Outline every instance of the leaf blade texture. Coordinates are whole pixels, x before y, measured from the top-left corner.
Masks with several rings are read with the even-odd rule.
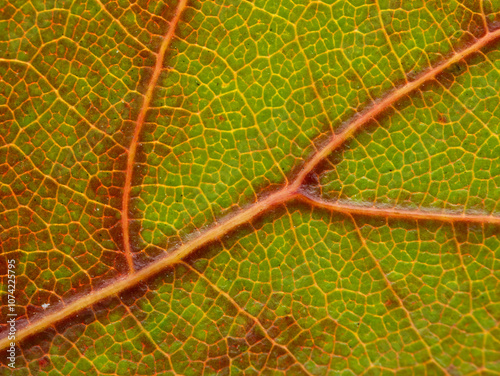
[[[181,1],[133,2],[82,1],[13,2],[3,5],[0,69],[1,262],[16,258],[19,341],[18,374],[174,375],[225,374],[325,375],[392,374],[487,375],[500,373],[499,303],[500,87],[500,6],[494,1],[405,2],[379,1]],[[1,338],[2,350],[10,342]]]

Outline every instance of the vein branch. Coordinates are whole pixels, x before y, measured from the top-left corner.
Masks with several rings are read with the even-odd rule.
[[[291,199],[296,194],[286,189],[284,189],[253,205],[231,217],[226,218],[224,221],[200,234],[171,253],[167,256],[134,273],[129,274],[112,282],[99,290],[90,293],[80,298],[68,303],[64,308],[56,307],[40,319],[27,326],[18,328],[16,338],[19,342],[49,327],[55,323],[64,319],[102,300],[120,293],[157,274],[166,268],[179,262],[185,257],[194,251],[209,243],[217,240],[232,230],[264,213],[270,209]],[[0,341],[0,350],[8,347],[10,343],[6,335]]]
[[[170,23],[168,31],[163,40],[157,55],[156,63],[145,95],[143,103],[138,116],[132,140],[128,151],[126,175],[122,201],[122,222],[123,238],[125,253],[129,268],[131,272],[135,271],[130,243],[129,218],[129,206],[130,194],[132,183],[132,178],[136,152],[140,134],[144,124],[147,112],[150,106],[156,85],[163,68],[163,64],[166,52],[174,37],[176,27],[178,23],[183,10],[186,6],[188,0],[180,0],[176,10],[174,17]]]
[[[260,330],[263,334],[263,337],[269,341],[272,345],[282,349],[292,358],[294,359],[296,363],[307,375],[311,375],[304,367],[302,363],[298,361],[294,354],[290,351],[286,345],[283,345],[278,342],[272,337],[269,334],[258,318],[254,316],[249,313],[242,307],[227,293],[217,286],[218,285],[207,278],[195,268],[186,262],[181,263],[188,268],[196,273],[200,278],[204,280],[215,290],[222,296],[232,303],[235,308],[241,315],[246,317],[250,319]]]
[[[130,317],[134,320],[139,327],[141,331],[156,348],[164,355],[165,355],[166,359],[167,359],[169,368],[172,369],[171,359],[170,354],[169,354],[162,349],[152,336],[150,332],[146,329],[142,323],[134,314],[130,308],[126,303],[122,302],[122,304],[128,313]]]
[[[360,215],[391,218],[397,218],[411,220],[432,220],[455,223],[459,222],[500,225],[500,216],[467,214],[463,213],[441,212],[426,210],[419,210],[385,207],[365,206],[344,202],[335,201],[331,202],[310,196],[303,193],[299,193],[295,197],[301,201],[313,206],[349,215]]]
[[[446,376],[450,376],[447,371],[433,355],[430,347],[416,326],[414,322],[410,312],[406,307],[403,300],[394,288],[380,264],[378,260],[368,246],[365,238],[362,233],[360,228],[357,223],[355,218],[350,214],[350,218],[354,226],[356,232],[363,246],[367,251],[370,256],[375,263],[376,267],[379,271],[383,278],[385,283],[392,294],[398,301],[402,310],[404,311],[409,323],[411,327],[417,335],[419,339],[424,346],[429,357],[441,370]]]

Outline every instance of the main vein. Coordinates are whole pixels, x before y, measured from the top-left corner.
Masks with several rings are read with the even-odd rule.
[[[167,256],[136,272],[128,275],[100,289],[69,303],[63,308],[54,310],[32,324],[20,329],[17,334],[17,340],[20,341],[97,302],[120,293],[176,263],[192,252],[211,242],[215,241],[241,225],[249,222],[277,205],[281,204],[301,196],[300,189],[306,176],[312,172],[321,161],[358,131],[361,127],[405,96],[436,76],[450,66],[484,47],[489,43],[500,37],[500,29],[486,35],[461,52],[455,54],[445,61],[421,75],[418,79],[392,92],[382,100],[374,104],[370,109],[354,119],[339,132],[333,135],[329,143],[321,149],[307,161],[293,183],[218,223],[181,246]],[[173,37],[175,27],[186,4],[186,0],[181,0],[170,28],[158,54],[158,60],[139,115],[129,153],[124,197],[122,222],[127,253],[132,262],[130,250],[128,227],[128,203],[130,192],[133,164],[139,136],[154,89],[162,68],[164,55]],[[4,349],[9,346],[10,342],[7,337],[0,339],[0,349]]]
[[[128,275],[119,279],[105,287],[84,296],[69,303],[63,308],[57,307],[52,312],[45,315],[40,319],[25,327],[19,329],[16,338],[19,342],[34,334],[43,330],[51,325],[68,317],[75,313],[104,299],[118,294],[131,287],[155,275],[166,268],[178,262],[190,253],[204,245],[217,240],[230,231],[260,215],[271,208],[287,201],[296,195],[288,189],[284,189],[276,193],[231,217],[226,218],[224,221],[202,233],[197,237],[177,249],[167,256],[136,272]],[[6,348],[10,343],[7,336],[0,340],[0,349]]]

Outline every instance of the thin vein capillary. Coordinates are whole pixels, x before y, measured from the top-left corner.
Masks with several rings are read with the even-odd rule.
[[[122,225],[124,248],[126,257],[130,272],[135,272],[132,252],[130,244],[129,215],[129,205],[133,171],[137,146],[142,128],[149,108],[158,79],[163,69],[163,66],[165,54],[175,34],[175,30],[181,15],[187,4],[187,0],[180,0],[176,10],[175,15],[169,25],[168,31],[163,40],[157,55],[156,63],[144,98],[144,101],[139,113],[134,131],[134,134],[128,152],[127,165],[125,181],[122,204]]]

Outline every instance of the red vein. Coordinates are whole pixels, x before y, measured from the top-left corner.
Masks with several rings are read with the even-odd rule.
[[[481,16],[485,30],[485,33],[489,33],[489,28],[487,22],[487,16],[485,12],[484,7],[483,1],[480,1],[479,4],[480,6]]]
[[[138,116],[132,140],[128,152],[126,175],[122,203],[122,219],[123,239],[125,251],[125,255],[131,272],[135,271],[130,244],[129,219],[129,204],[133,170],[139,137],[144,123],[147,112],[149,108],[158,79],[162,71],[165,54],[174,36],[176,27],[180,18],[182,12],[187,4],[187,0],[180,0],[175,12],[175,16],[170,23],[168,32],[164,38],[157,54],[156,62],[151,79],[150,79],[143,103]]]
[[[451,222],[486,223],[500,225],[500,217],[488,215],[479,215],[459,213],[455,214],[451,213],[431,211],[391,208],[356,205],[351,203],[331,202],[316,198],[301,193],[294,196],[298,199],[313,206],[350,215],[351,214],[393,218],[398,218],[412,220],[435,220],[445,222]]]
[[[278,192],[240,212],[232,217],[228,217],[224,221],[202,233],[197,237],[183,245],[165,257],[134,273],[129,274],[101,289],[90,293],[68,304],[64,308],[56,307],[41,318],[30,325],[23,328],[19,328],[15,340],[20,341],[34,334],[43,330],[57,322],[76,313],[86,307],[88,307],[104,299],[118,294],[131,287],[155,275],[167,267],[177,263],[186,256],[202,246],[219,239],[230,231],[243,224],[249,222],[271,208],[287,201],[296,195],[287,189],[284,189]],[[7,348],[10,342],[7,336],[0,340],[0,349]]]
[[[489,43],[500,37],[500,29],[493,32],[489,33],[467,48],[462,51],[455,54],[445,61],[423,74],[417,79],[399,88],[392,92],[383,99],[374,105],[367,111],[343,128],[339,133],[335,134],[327,145],[313,156],[304,166],[291,187],[295,190],[299,188],[306,177],[312,170],[334,150],[339,147],[370,120],[376,117],[396,102],[416,89],[426,82],[432,79],[437,75],[450,66],[484,47]]]
[[[128,275],[99,290],[86,295],[62,308],[53,310],[29,326],[19,329],[16,338],[20,341],[97,302],[120,293],[176,263],[189,254],[204,245],[220,238],[244,223],[249,222],[271,208],[295,198],[300,198],[299,190],[304,179],[318,164],[324,158],[336,148],[340,146],[364,124],[420,85],[433,78],[449,66],[480,49],[500,36],[500,29],[490,33],[460,53],[455,54],[447,61],[442,63],[406,86],[395,91],[355,120],[334,136],[330,142],[307,162],[297,177],[294,183],[269,196],[265,199],[254,204],[203,232],[197,237],[186,243],[165,257],[139,271]],[[150,85],[139,117],[137,123],[129,153],[129,163],[127,171],[128,183],[124,195],[124,213],[127,219],[124,226],[127,230],[126,236],[128,241],[128,200],[130,188],[133,161],[138,139],[147,109],[146,102],[150,103],[153,89]],[[159,56],[163,56],[173,36],[173,28],[171,28],[160,49]],[[180,12],[187,0],[181,0],[172,25],[179,20]],[[156,78],[152,78],[151,83],[156,83],[162,66],[158,61],[155,68]],[[10,343],[7,336],[0,340],[0,350],[8,347]],[[367,210],[363,208],[362,212],[366,214]]]

